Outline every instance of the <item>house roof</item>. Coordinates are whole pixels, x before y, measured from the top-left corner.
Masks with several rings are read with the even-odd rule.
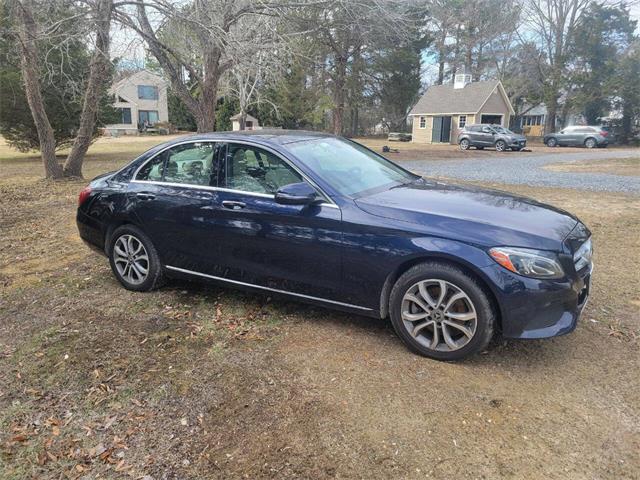
[[[254,122],[258,122],[258,119],[248,114],[246,114],[246,116],[245,120],[251,121]],[[236,120],[240,120],[241,118],[241,114],[239,113],[235,115],[229,118],[233,121]]]
[[[458,114],[463,113],[474,114],[478,113],[496,88],[497,88],[502,95],[512,114],[514,112],[500,81],[496,80],[470,82],[464,88],[454,89],[453,84],[435,85],[429,87],[425,93],[411,111],[410,115]]]

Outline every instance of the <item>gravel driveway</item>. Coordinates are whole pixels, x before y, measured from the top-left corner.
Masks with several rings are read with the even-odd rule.
[[[640,150],[636,149],[587,151],[576,153],[563,153],[559,148],[556,152],[538,155],[520,155],[515,152],[506,152],[500,157],[473,157],[474,151],[469,151],[469,158],[457,160],[431,161],[408,161],[402,163],[409,169],[431,177],[445,177],[473,181],[485,181],[509,184],[522,184],[538,186],[583,189],[597,191],[622,192],[640,194],[640,177],[608,174],[603,173],[557,172],[544,169],[545,165],[593,160],[601,158],[611,159],[618,158],[640,157]]]

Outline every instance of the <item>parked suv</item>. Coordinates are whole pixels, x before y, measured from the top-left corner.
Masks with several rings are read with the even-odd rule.
[[[467,150],[472,146],[478,149],[482,149],[486,147],[495,147],[496,151],[504,151],[509,148],[514,151],[519,151],[526,146],[526,139],[523,135],[517,134],[506,128],[499,125],[478,124],[476,125],[469,125],[465,126],[458,136],[458,144],[462,150]]]
[[[587,148],[602,147],[606,147],[609,142],[608,138],[609,132],[598,126],[571,126],[564,129],[557,133],[548,134],[544,136],[544,142],[548,147],[565,146],[584,146]]]

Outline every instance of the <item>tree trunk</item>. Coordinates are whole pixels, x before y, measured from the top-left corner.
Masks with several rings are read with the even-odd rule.
[[[333,114],[333,133],[336,135],[342,135],[343,131],[343,123],[345,104],[345,90],[346,80],[347,60],[346,56],[337,56],[334,77],[334,84],[333,99],[334,103]]]
[[[56,158],[54,133],[45,110],[40,86],[39,77],[37,51],[35,40],[37,36],[37,31],[35,21],[33,17],[32,0],[27,0],[23,2],[16,2],[16,8],[20,22],[18,35],[21,60],[21,67],[26,96],[38,135],[41,155],[45,171],[45,178],[57,179],[63,177],[63,171]]]
[[[64,166],[64,175],[68,177],[82,177],[82,166],[84,158],[93,138],[93,133],[97,120],[98,109],[100,98],[110,79],[110,60],[109,56],[110,44],[110,30],[112,10],[112,0],[99,0],[95,11],[96,43],[89,67],[89,74],[78,131],[71,150]]]

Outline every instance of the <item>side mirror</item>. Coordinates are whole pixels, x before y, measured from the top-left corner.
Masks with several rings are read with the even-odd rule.
[[[316,202],[319,198],[316,191],[312,186],[305,182],[301,182],[299,183],[295,183],[283,186],[276,192],[275,199],[276,203],[287,205],[308,205]]]

